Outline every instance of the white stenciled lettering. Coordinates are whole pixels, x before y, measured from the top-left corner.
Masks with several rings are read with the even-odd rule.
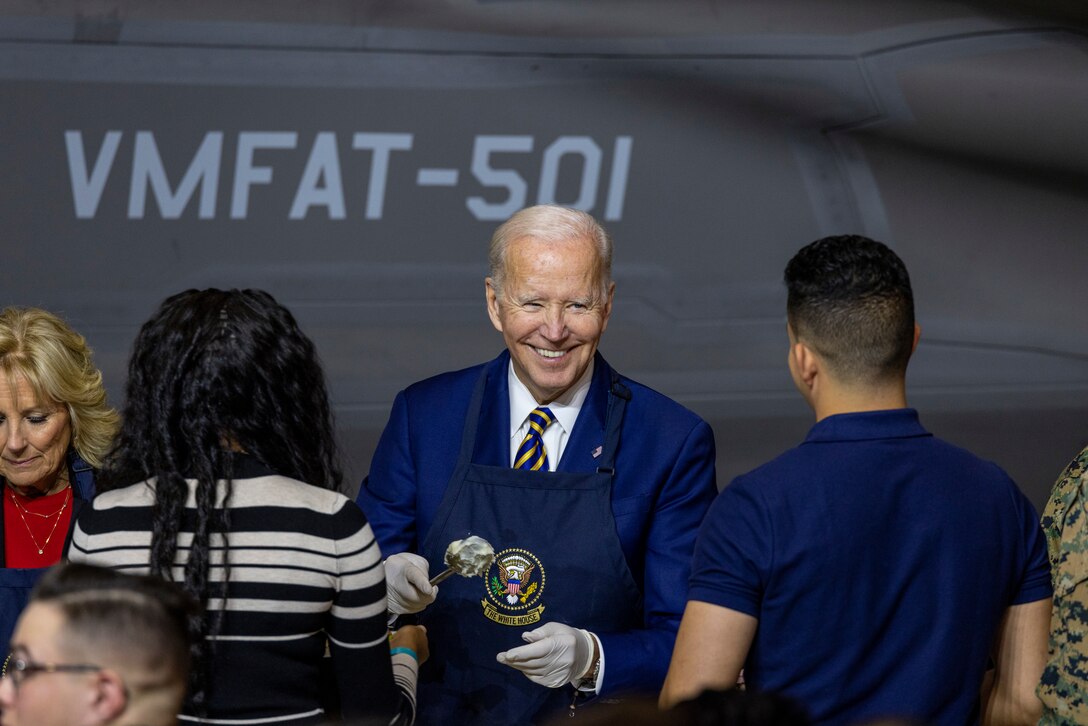
[[[323,206],[327,208],[329,219],[342,220],[346,215],[344,194],[335,132],[321,132],[317,135],[293,201],[289,214],[289,219],[296,220],[304,219],[311,206]],[[319,186],[323,179],[324,185]]]
[[[64,133],[74,206],[77,218],[88,219],[95,216],[101,196],[122,138],[122,131],[112,130],[106,133],[93,166],[93,170],[88,174],[82,131],[68,130]]]
[[[242,221],[251,215],[251,196],[257,195],[253,215],[303,221],[318,217],[341,222],[350,216],[376,222],[384,218],[391,177],[399,194],[414,190],[414,196],[394,207],[398,215],[411,214],[407,201],[450,216],[461,203],[475,220],[500,222],[529,203],[557,203],[600,215],[609,222],[622,219],[631,166],[633,136],[603,139],[582,135],[560,135],[539,149],[534,135],[474,135],[468,174],[454,166],[429,166],[426,159],[395,152],[412,152],[416,143],[413,133],[352,132],[350,151],[345,138],[334,131],[314,131],[311,146],[295,131],[237,131],[234,153],[230,151],[232,139],[222,130],[207,130],[194,151],[191,131],[182,142],[160,130],[108,130],[100,137],[81,130],[65,130],[64,135],[73,205],[77,219],[94,219],[106,206],[116,215],[117,190],[127,188],[127,219],[140,220],[158,213],[163,220],[178,220],[189,210],[202,220],[212,220],[229,208],[229,219]],[[129,171],[126,155],[118,172],[112,170],[124,141],[132,138],[130,178],[115,178]],[[366,180],[366,192],[344,186],[356,182],[361,171]],[[294,192],[289,207],[282,201],[293,185]],[[255,187],[275,185],[279,188],[255,191]]]
[[[356,133],[353,137],[353,149],[358,150],[372,149],[373,153],[364,218],[371,220],[381,219],[383,209],[390,154],[395,150],[411,150],[413,142],[413,134],[379,133]]]
[[[533,147],[533,136],[477,135],[474,142],[471,166],[472,174],[485,186],[505,188],[508,192],[507,198],[502,202],[492,203],[480,196],[469,197],[466,201],[466,206],[478,220],[504,220],[526,204],[527,184],[518,172],[508,169],[497,169],[491,166],[491,154],[498,152],[530,152]]]
[[[149,131],[137,131],[135,141],[128,210],[129,219],[142,219],[145,213],[146,199],[146,189],[150,187],[163,219],[178,219],[191,199],[198,183],[201,187],[198,215],[199,219],[213,219],[215,212],[223,139],[223,131],[208,131],[174,193],[171,189],[153,133]]]
[[[600,148],[591,138],[584,136],[561,136],[545,150],[541,169],[540,186],[538,192],[538,204],[561,203],[566,206],[582,210],[590,210],[595,206],[599,180],[602,154]],[[583,158],[582,172],[578,195],[573,202],[560,201],[556,197],[560,164],[564,156],[579,155]]]
[[[297,144],[297,132],[257,132],[241,131],[238,137],[234,182],[230,215],[232,219],[244,219],[247,215],[250,186],[254,184],[270,184],[273,176],[271,167],[254,165],[254,152],[258,149],[294,149]]]
[[[605,210],[605,221],[613,221],[622,219],[623,207],[627,185],[633,139],[629,136],[616,137],[613,153],[612,167]]]

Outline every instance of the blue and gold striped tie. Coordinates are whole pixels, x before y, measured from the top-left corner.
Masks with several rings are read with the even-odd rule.
[[[529,423],[529,429],[515,455],[513,468],[518,469],[535,471],[540,470],[546,471],[550,470],[547,454],[542,437],[544,430],[556,420],[549,408],[542,407],[533,410],[528,417]]]

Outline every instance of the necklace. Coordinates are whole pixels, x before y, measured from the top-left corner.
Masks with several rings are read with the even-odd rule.
[[[24,514],[24,509],[19,503],[13,490],[12,493],[12,500],[15,504],[18,512],[39,555],[44,554],[44,550],[48,545],[57,527],[71,496],[71,489],[69,488],[65,497],[64,503],[60,509],[55,513],[56,519],[50,532],[43,544],[39,545],[28,523]],[[40,515],[38,516],[50,517],[55,515]],[[36,514],[32,512],[27,513]]]
[[[20,502],[18,497],[12,489],[12,500],[21,511],[24,514],[35,516],[46,519],[56,516],[63,512],[67,505],[68,495],[66,494],[64,502],[61,508],[55,512],[48,514],[43,514],[28,510],[25,505]]]

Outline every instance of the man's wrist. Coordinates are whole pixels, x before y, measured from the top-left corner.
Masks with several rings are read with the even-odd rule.
[[[600,657],[594,660],[593,667],[582,677],[579,687],[583,689],[589,689],[596,690],[596,682],[600,674]]]
[[[587,633],[593,645],[593,651],[589,666],[578,681],[576,685],[579,690],[583,690],[596,691],[602,665],[602,653],[598,639],[594,633]]]

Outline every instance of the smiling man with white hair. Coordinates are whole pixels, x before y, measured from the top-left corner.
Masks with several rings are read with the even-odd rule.
[[[707,423],[670,399],[615,372],[596,350],[611,316],[615,284],[611,279],[612,241],[600,224],[585,212],[547,205],[520,210],[494,233],[485,290],[488,314],[507,349],[490,363],[424,380],[399,393],[359,498],[386,555],[390,610],[399,613],[419,612],[432,640],[432,660],[421,672],[418,723],[462,724],[535,721],[595,694],[655,691],[661,684],[683,606],[695,532],[716,492],[713,436]],[[442,569],[446,544],[472,533],[492,542],[497,555],[486,577],[444,580],[441,596],[427,578]]]

